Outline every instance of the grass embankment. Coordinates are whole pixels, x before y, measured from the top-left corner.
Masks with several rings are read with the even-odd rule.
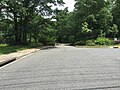
[[[0,44],[0,55],[5,54],[7,54],[15,52],[22,50],[33,48],[35,48],[42,47],[39,45],[34,45],[22,46],[23,45],[19,46],[20,45],[14,46],[10,46],[6,44]]]
[[[95,46],[75,46],[78,48],[108,48],[112,46],[108,46],[100,45],[101,46],[97,45]]]

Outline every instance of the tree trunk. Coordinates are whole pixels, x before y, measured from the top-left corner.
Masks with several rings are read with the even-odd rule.
[[[17,18],[18,20],[17,15],[17,14],[18,13],[14,12],[14,25],[15,37],[15,43],[16,45],[20,45],[22,43],[21,39],[22,35],[22,32],[20,28],[19,29],[19,24]]]
[[[18,46],[19,42],[19,34],[18,27],[17,16],[15,12],[14,15],[14,25],[15,37],[15,44],[17,44]]]
[[[32,41],[32,35],[30,31],[29,39],[29,43],[33,42]]]
[[[27,44],[27,33],[28,25],[28,21],[27,16],[26,16],[23,23],[24,24],[23,27],[23,43],[24,45]]]

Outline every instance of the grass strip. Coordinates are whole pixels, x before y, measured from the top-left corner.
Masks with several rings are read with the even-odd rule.
[[[98,45],[94,46],[75,46],[78,48],[109,48],[109,46],[101,46],[103,45],[99,46],[100,45],[96,46]]]
[[[40,48],[42,46],[38,45],[33,45],[35,44],[31,45],[23,46],[22,45],[10,46],[6,44],[0,44],[0,55],[5,54],[7,54],[15,52],[22,50],[33,48]]]

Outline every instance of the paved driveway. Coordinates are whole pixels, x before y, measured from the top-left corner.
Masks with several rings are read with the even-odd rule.
[[[83,49],[67,46],[66,47],[62,46],[57,48],[49,50],[43,50],[36,53],[26,58],[20,60],[0,69],[0,90],[120,90],[120,49]]]

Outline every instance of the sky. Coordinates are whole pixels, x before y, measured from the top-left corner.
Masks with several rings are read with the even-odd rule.
[[[74,10],[74,6],[75,2],[74,0],[63,0],[65,4],[63,5],[65,6],[56,6],[58,7],[54,6],[53,5],[52,9],[58,8],[58,9],[62,10],[67,7],[68,7],[68,11],[70,12]]]
[[[74,0],[62,0],[66,3],[64,7],[68,7],[68,9],[70,12],[74,10],[74,6],[75,2]]]
[[[65,7],[68,7],[68,11],[71,12],[74,10],[74,6],[75,2],[74,0],[62,0],[65,2],[64,6],[57,6],[57,7],[58,8],[63,10]],[[56,7],[54,6],[53,5],[52,9],[55,9]],[[46,18],[48,18],[47,16]]]

